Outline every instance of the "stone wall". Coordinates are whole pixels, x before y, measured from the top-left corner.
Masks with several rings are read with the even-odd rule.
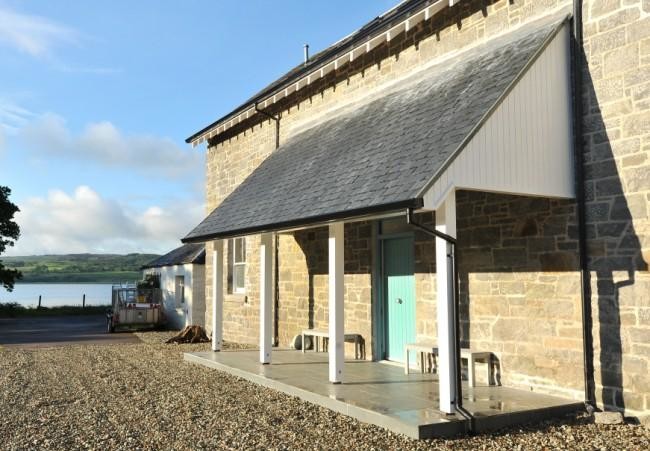
[[[435,244],[435,240],[430,236],[421,232],[416,232],[414,238],[415,277],[416,291],[416,338],[421,341],[432,340],[437,340],[436,277]],[[435,215],[431,213],[416,214],[416,222],[431,229],[435,228]]]
[[[278,333],[280,346],[288,346],[295,335],[308,328],[328,329],[328,231],[327,226],[280,236],[278,290],[279,288]],[[367,358],[372,358],[372,327],[371,323],[372,297],[372,289],[371,274],[374,255],[372,246],[373,240],[371,223],[362,222],[346,224],[344,245],[345,325],[346,332],[356,332],[361,334],[365,341]],[[346,343],[346,355],[354,356],[354,347]]]
[[[583,395],[581,306],[575,202],[571,201],[466,191],[457,191],[458,258],[459,266],[462,346],[492,351],[500,363],[500,384],[580,399]],[[431,237],[417,232],[415,240],[417,302],[416,307],[417,337],[421,340],[436,340],[435,244]],[[432,228],[435,221],[433,214],[421,214],[416,220]],[[478,381],[487,382],[486,372],[478,371]]]
[[[578,247],[576,232],[576,207],[574,201],[483,193],[460,190],[457,194],[458,259],[459,263],[461,318],[461,335],[464,346],[493,351],[501,363],[501,384],[580,398],[583,393],[581,307]]]
[[[245,294],[229,293],[224,289],[223,322],[223,336],[224,340],[240,343],[259,344],[259,275],[260,271],[259,234],[246,237],[246,271]],[[223,286],[227,287],[227,272],[226,258],[224,258]],[[227,240],[224,244],[224,255],[228,255],[228,244]],[[211,279],[211,275],[205,279]]]
[[[650,196],[650,2],[639,0],[593,0],[584,3],[584,48],[587,66],[583,67],[584,87],[583,93],[585,158],[586,168],[587,226],[592,307],[594,319],[593,337],[595,345],[594,360],[597,397],[605,406],[635,412],[650,411],[650,274],[647,269],[650,259],[650,222],[648,217]]]
[[[208,147],[206,159],[206,214],[210,214],[275,148],[275,130],[266,123],[262,123],[216,146]],[[259,322],[259,308],[254,308],[250,302],[259,291],[259,270],[247,264],[246,295],[224,293],[224,339],[244,343],[257,342],[254,331],[258,330]],[[207,242],[206,247],[205,281],[206,287],[205,292],[206,304],[205,321],[207,330],[211,334],[212,324],[212,275],[213,271],[212,262],[213,242]],[[251,236],[246,239],[248,261],[259,261],[258,250],[259,236]],[[224,271],[224,286],[227,286],[227,271]],[[225,241],[224,246],[225,255],[228,255],[228,245]]]

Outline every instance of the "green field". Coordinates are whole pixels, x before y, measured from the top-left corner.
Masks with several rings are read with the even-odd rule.
[[[26,307],[16,303],[0,303],[0,318],[14,318],[40,316],[72,316],[105,314],[107,310],[111,308],[111,305],[79,307],[81,306],[67,306],[45,307],[38,308]]]
[[[7,267],[16,269],[24,273],[20,283],[114,283],[128,281],[135,281],[141,279],[141,267],[159,256],[155,254],[129,254],[125,255],[107,254],[71,254],[67,255],[58,255],[3,257],[2,260]]]

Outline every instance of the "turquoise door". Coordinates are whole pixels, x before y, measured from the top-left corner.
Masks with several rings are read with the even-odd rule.
[[[413,238],[392,238],[383,240],[384,295],[385,301],[386,325],[386,358],[393,361],[404,362],[404,344],[415,342],[415,293],[413,244]]]

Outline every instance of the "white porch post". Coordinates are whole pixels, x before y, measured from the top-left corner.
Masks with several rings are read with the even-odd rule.
[[[456,386],[455,343],[453,331],[455,326],[454,314],[454,281],[453,268],[448,258],[452,251],[452,245],[441,238],[436,237],[435,241],[436,247],[437,312],[437,320],[439,372],[439,385],[440,411],[451,414],[455,413],[456,401]],[[436,212],[436,230],[456,238],[456,208],[455,191],[451,190],[444,202]]]
[[[222,345],[223,329],[222,325],[223,321],[223,240],[217,240],[213,242],[212,275],[212,292],[213,296],[212,311],[212,350],[216,352],[221,350]]]
[[[329,370],[329,382],[336,384],[341,383],[343,378],[344,356],[344,246],[344,222],[329,224],[328,256],[329,260]]]
[[[260,235],[260,363],[265,364],[271,363],[272,341],[272,299],[273,295],[272,276],[272,244],[273,242],[271,233],[265,233]]]

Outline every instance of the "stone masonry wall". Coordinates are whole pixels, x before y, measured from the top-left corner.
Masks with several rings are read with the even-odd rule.
[[[280,236],[279,267],[279,311],[278,333],[280,346],[288,346],[295,335],[308,328],[328,329],[328,231],[327,226]],[[367,358],[372,356],[371,302],[372,296],[371,272],[374,255],[372,249],[372,228],[370,223],[346,223],[345,230],[344,255],[345,309],[345,332],[356,332],[361,334],[365,341]],[[346,355],[354,356],[354,346],[346,343]]]
[[[583,93],[587,199],[589,204],[587,214],[594,328],[597,395],[602,406],[638,412],[650,410],[650,275],[647,270],[650,259],[650,223],[648,219],[650,196],[650,96],[650,2],[646,0],[584,0],[584,50],[588,66],[584,67],[585,89]],[[405,33],[286,99],[270,111],[281,115],[280,138],[281,143],[305,127],[327,119],[334,109],[356,102],[385,83],[395,81],[432,60],[545,15],[571,9],[571,0],[468,0]],[[275,122],[255,117],[210,142],[207,161],[207,212],[211,211],[273,150],[275,142]],[[254,266],[256,247],[253,239],[248,242],[250,253],[246,297],[227,298],[229,323],[224,325],[227,338],[253,341],[257,325],[255,303],[257,270]],[[206,269],[206,324],[210,324],[212,299],[211,286],[211,261],[209,257]],[[556,371],[549,362],[540,380],[517,379],[523,384],[554,383]],[[557,291],[564,279],[556,273],[535,282],[541,285],[554,285]],[[435,334],[435,324],[418,323],[418,335]],[[435,289],[434,277],[417,275],[430,292]],[[559,379],[558,385],[573,390],[577,385],[573,374],[570,381]],[[469,337],[480,337],[487,325],[477,325]],[[569,367],[580,368],[583,360],[574,354]],[[432,305],[417,308],[423,314],[432,312]],[[547,344],[561,350],[565,340]],[[512,280],[504,273],[503,283],[532,281]],[[504,368],[511,367],[504,349]],[[471,285],[488,280],[468,280],[471,294]],[[560,361],[568,362],[566,353]]]
[[[275,130],[265,124],[260,124],[243,133],[224,142],[218,146],[208,147],[206,159],[206,215],[215,209],[275,148]],[[255,333],[258,329],[259,321],[258,310],[248,301],[255,298],[255,294],[259,292],[259,270],[252,263],[246,266],[246,295],[224,293],[224,339],[237,342],[249,343],[256,342]],[[212,262],[213,242],[207,242],[206,249],[205,282],[206,286],[205,293],[206,302],[205,321],[207,330],[211,333],[212,327],[212,275],[213,271]],[[259,236],[251,236],[246,239],[247,262],[259,261],[258,248]],[[228,255],[228,244],[224,242],[224,254]],[[227,286],[227,271],[224,271],[224,286]]]
[[[605,407],[635,412],[650,411],[650,277],[648,270],[650,260],[650,104],[650,0],[592,0],[584,3],[584,46],[586,65],[583,69],[584,87],[583,91],[585,160],[586,166],[587,228],[594,328],[596,396]]]
[[[416,339],[422,341],[437,340],[436,301],[436,272],[435,249],[435,240],[430,236],[421,232],[416,232],[414,238],[415,276],[416,302]],[[435,213],[422,213],[416,215],[416,221],[431,229],[435,228]]]
[[[469,191],[457,191],[458,258],[459,264],[461,332],[462,346],[492,351],[500,364],[499,382],[504,385],[580,399],[583,395],[581,310],[575,202]],[[415,239],[416,275],[416,307],[417,337],[421,340],[436,340],[435,244],[431,237],[417,232]],[[417,220],[432,228],[434,222],[434,214],[421,214]],[[477,379],[487,383],[486,372],[477,371]]]
[[[580,284],[575,201],[557,200],[466,191],[458,191],[457,196],[458,257],[459,265],[461,316],[461,335],[464,346],[493,351],[498,359],[501,367],[501,384],[557,394],[581,399],[583,393],[581,307]]]

